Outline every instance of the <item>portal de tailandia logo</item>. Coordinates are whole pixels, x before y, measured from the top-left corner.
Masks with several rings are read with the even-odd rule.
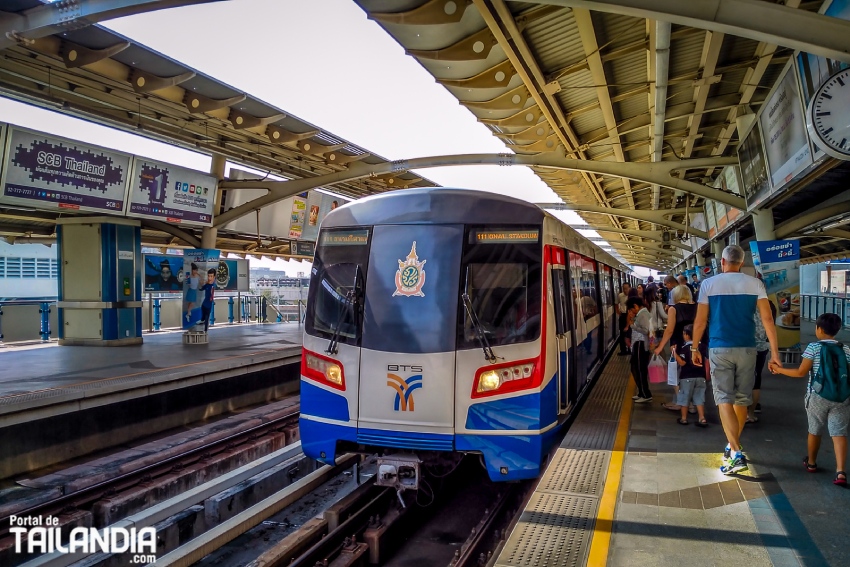
[[[109,527],[101,529],[86,527],[76,527],[64,533],[56,516],[21,516],[11,515],[9,519],[10,523],[10,533],[15,537],[15,552],[32,554],[77,553],[84,554],[105,553],[114,554],[131,553],[130,563],[136,565],[154,564],[156,560],[156,530],[152,527],[136,528]]]

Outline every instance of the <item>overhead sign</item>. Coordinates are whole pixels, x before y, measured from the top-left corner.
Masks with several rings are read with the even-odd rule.
[[[753,127],[739,145],[738,154],[741,170],[744,196],[747,203],[748,211],[752,211],[758,204],[765,200],[772,190],[771,181],[767,171],[766,159],[762,145],[762,135],[759,122],[756,122]]]
[[[765,286],[768,298],[777,308],[777,316],[775,320],[779,349],[798,349],[800,340],[801,305],[800,292],[800,269],[799,265],[800,255],[799,240],[774,240],[772,241],[751,241],[750,246],[753,257],[754,266]]]
[[[203,226],[211,226],[217,182],[216,178],[196,171],[173,165],[148,160],[136,157],[130,179],[130,194],[126,214],[130,217],[154,219],[174,223]]]
[[[90,145],[9,126],[6,141],[6,158],[0,179],[0,203],[25,206],[38,209],[122,213],[124,207],[131,156]]]
[[[774,192],[778,190],[806,168],[813,162],[808,140],[805,116],[795,74],[792,70],[793,64],[787,67],[784,77],[779,81],[775,90],[763,107],[760,119],[766,153]]]

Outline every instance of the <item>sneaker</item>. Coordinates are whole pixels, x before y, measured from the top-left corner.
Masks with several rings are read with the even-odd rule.
[[[635,400],[635,403],[647,403],[652,401],[652,397],[647,398],[639,397]]]
[[[743,453],[739,452],[732,457],[726,459],[720,469],[723,474],[727,475],[735,473],[743,472],[748,470],[747,460]]]
[[[635,396],[632,396],[633,401],[634,400],[638,400],[641,396],[637,395],[633,395]]]
[[[755,404],[754,413],[761,413],[761,407],[760,403]]]
[[[731,449],[729,444],[727,443],[723,453],[723,459],[730,459],[731,457]],[[744,449],[742,445],[740,447],[740,451],[743,455]]]

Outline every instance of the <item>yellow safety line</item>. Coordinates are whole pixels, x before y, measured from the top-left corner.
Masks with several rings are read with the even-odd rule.
[[[589,567],[605,567],[607,564],[615,510],[618,496],[633,403],[631,399],[635,390],[634,381],[630,379],[625,392],[619,423],[608,467],[603,491],[596,518],[594,532],[589,551],[588,562]]]

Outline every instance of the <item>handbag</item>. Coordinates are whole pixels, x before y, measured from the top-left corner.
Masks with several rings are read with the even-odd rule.
[[[670,359],[667,365],[667,384],[673,386],[678,385],[679,375],[679,366],[674,356],[671,355]]]
[[[649,383],[665,383],[667,380],[667,370],[665,361],[659,355],[653,355],[648,367]]]

